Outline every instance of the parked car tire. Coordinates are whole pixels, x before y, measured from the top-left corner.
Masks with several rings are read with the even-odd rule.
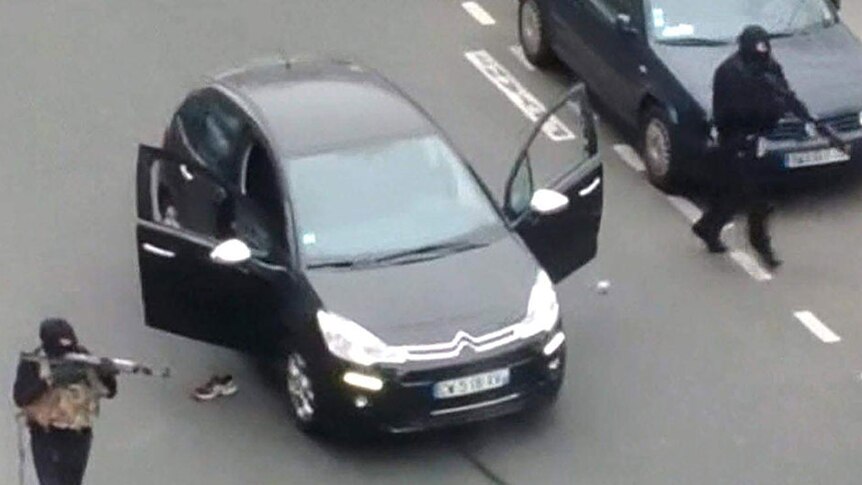
[[[658,106],[653,105],[645,110],[641,117],[640,132],[640,150],[644,160],[648,177],[651,183],[662,191],[671,192],[678,188],[680,180],[680,172],[675,141],[671,129],[671,124],[666,111]]]
[[[542,9],[537,0],[520,0],[519,7],[519,40],[525,56],[530,63],[541,68],[550,66],[556,61],[556,57],[550,45],[550,32]]]

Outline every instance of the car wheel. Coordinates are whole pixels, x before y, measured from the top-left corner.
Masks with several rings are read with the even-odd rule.
[[[552,64],[556,59],[550,45],[549,31],[541,8],[536,0],[521,0],[519,8],[519,38],[525,57],[534,65],[538,67],[546,67]]]
[[[670,128],[670,124],[665,111],[657,107],[650,107],[642,117],[641,130],[641,148],[649,180],[656,187],[667,192],[676,188],[678,184],[678,167],[675,158],[674,141]]]
[[[292,417],[297,427],[304,432],[314,432],[319,431],[324,420],[319,405],[320,401],[308,362],[299,352],[290,351],[284,365],[284,383],[287,394],[289,408]]]

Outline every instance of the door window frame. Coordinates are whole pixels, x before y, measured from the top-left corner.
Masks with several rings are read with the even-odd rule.
[[[226,239],[219,239],[215,234],[204,234],[183,226],[177,227],[163,223],[160,219],[157,190],[153,190],[154,182],[154,167],[158,164],[186,165],[187,169],[197,178],[201,178],[225,191],[227,201],[235,207],[241,204],[248,204],[252,211],[260,212],[257,202],[243,194],[236,184],[223,178],[220,174],[199,164],[192,162],[177,154],[162,149],[143,145],[139,145],[137,186],[143,181],[149,184],[144,190],[139,189],[137,207],[138,219],[148,225],[157,227],[161,231],[207,247],[212,250]],[[277,243],[265,257],[256,256],[266,263],[290,264],[290,257],[286,252],[287,244],[282,241],[281,249]],[[142,166],[140,160],[147,159],[146,166]],[[232,236],[242,239],[242,234],[236,234]],[[235,211],[231,211],[231,217],[236,218]],[[149,173],[141,174],[142,169]],[[141,199],[146,196],[146,200]]]
[[[237,183],[238,184],[242,153],[244,146],[243,138],[247,138],[248,124],[245,109],[223,90],[213,86],[208,86],[194,92],[188,96],[177,110],[176,116],[180,134],[189,151],[194,157],[196,162],[213,171],[226,180]],[[205,111],[208,106],[217,106],[222,114],[226,113],[240,123],[236,133],[230,135],[235,138],[229,153],[224,156],[224,160],[219,161],[207,159],[198,148],[202,142],[191,137],[187,125],[187,118],[184,113],[190,103],[200,103],[199,110]],[[205,119],[201,119],[200,123],[205,123]],[[234,159],[233,164],[229,159]],[[225,174],[226,169],[230,172]]]
[[[523,219],[531,214],[531,210],[529,202],[521,211],[516,211],[512,204],[515,184],[522,170],[526,168],[529,184],[532,190],[528,197],[532,198],[536,188],[532,165],[529,154],[530,150],[537,138],[542,132],[543,125],[562,108],[572,100],[581,101],[577,105],[583,112],[578,114],[587,122],[583,135],[587,137],[585,148],[587,152],[585,158],[577,162],[557,176],[552,178],[545,186],[552,189],[581,171],[586,167],[592,168],[599,152],[596,123],[592,109],[590,105],[586,86],[583,82],[579,82],[563,95],[560,100],[547,110],[544,116],[535,123],[532,133],[522,147],[507,179],[502,211],[511,227],[517,226]]]

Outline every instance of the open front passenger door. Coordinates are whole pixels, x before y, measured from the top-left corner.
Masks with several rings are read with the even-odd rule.
[[[599,155],[595,120],[584,85],[579,83],[572,89],[538,121],[531,135],[520,152],[507,182],[504,211],[510,223],[518,232],[555,283],[559,282],[593,259],[596,254],[603,206],[602,167]],[[543,125],[549,121],[566,126],[572,134],[569,140],[555,143],[540,137]]]

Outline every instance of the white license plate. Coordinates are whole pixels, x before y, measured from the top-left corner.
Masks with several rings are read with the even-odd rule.
[[[792,169],[796,168],[821,165],[844,162],[850,159],[849,155],[841,150],[833,148],[827,149],[790,153],[785,156],[785,166]]]
[[[500,388],[508,385],[510,378],[510,371],[508,368],[439,382],[434,385],[433,390],[433,394],[436,399],[446,399],[470,395]]]

